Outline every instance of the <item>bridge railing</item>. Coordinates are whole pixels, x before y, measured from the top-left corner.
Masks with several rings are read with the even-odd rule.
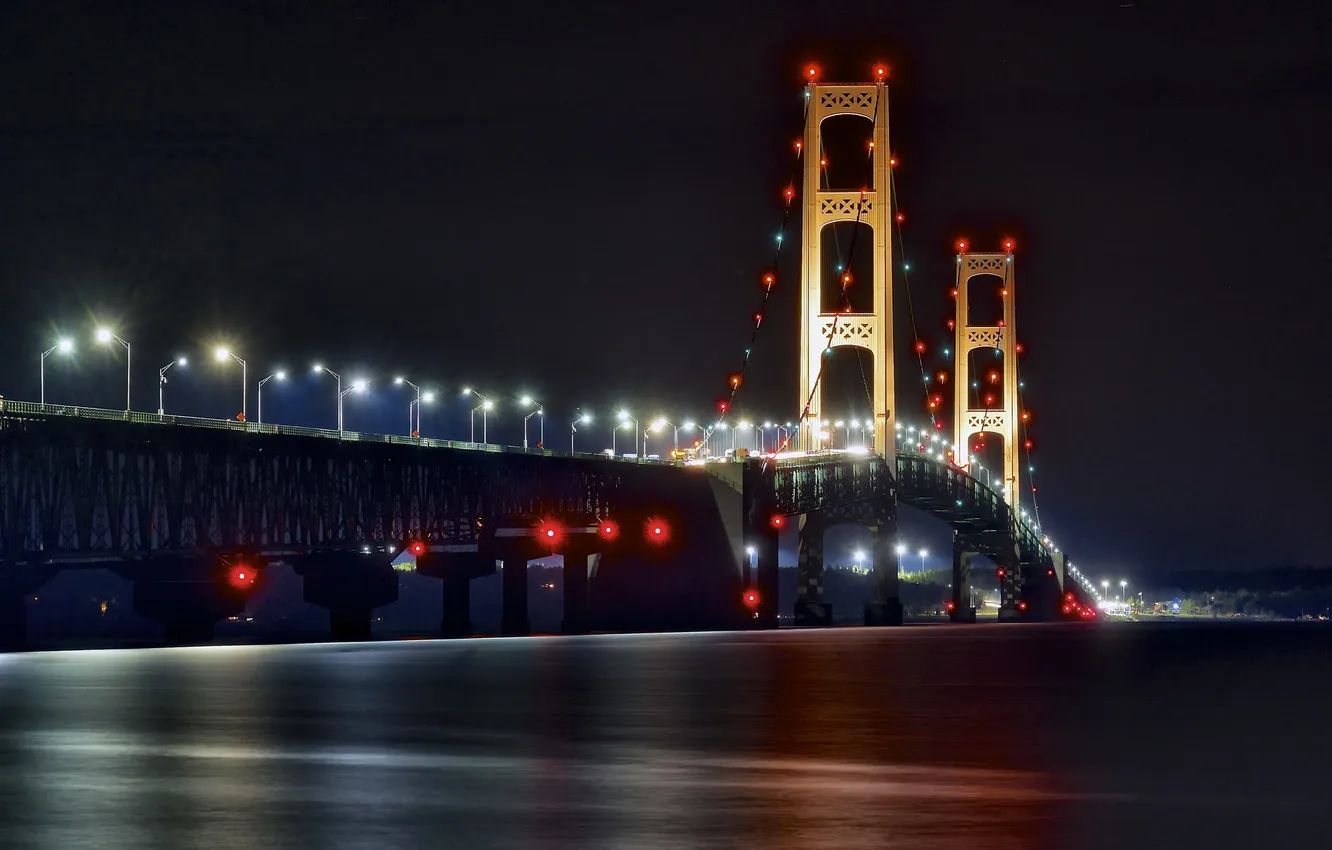
[[[165,415],[135,411],[116,410],[70,405],[48,404],[0,399],[0,420],[56,417],[89,420],[118,421],[152,425],[166,425],[227,431],[240,433],[313,437],[343,441],[380,443],[433,448],[461,449],[470,451],[588,459],[613,460],[624,463],[647,463],[675,465],[674,461],[649,461],[645,459],[611,457],[605,453],[567,452],[432,438],[380,434],[279,424],[245,422],[178,415]]]

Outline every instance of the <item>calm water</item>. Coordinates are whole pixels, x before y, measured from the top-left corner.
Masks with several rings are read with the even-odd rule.
[[[988,626],[882,630],[517,639],[71,652],[0,656],[0,848],[474,848],[1189,847],[1328,846],[1332,825],[1324,808],[1332,793],[1332,685],[1328,630],[1312,626]]]

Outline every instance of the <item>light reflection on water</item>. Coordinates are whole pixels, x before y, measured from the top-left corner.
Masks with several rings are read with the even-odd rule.
[[[1225,847],[1249,834],[1300,838],[1328,789],[1281,761],[1281,737],[1322,716],[1302,703],[1235,698],[1218,714],[1207,670],[1235,671],[1236,657],[1263,660],[1244,668],[1255,676],[1322,658],[1321,641],[1222,631],[1195,642],[1186,630],[1128,632],[1077,628],[931,628],[917,629],[102,651],[0,657],[0,846],[7,847],[711,847],[955,847],[1194,846],[1200,837]],[[1253,773],[1250,763],[1194,746],[1188,759],[1161,758],[1162,743],[1180,739],[1184,720],[1187,740],[1225,741],[1243,726],[1247,747],[1265,750],[1277,776]],[[1192,671],[1191,686],[1162,690],[1176,668]],[[1325,736],[1305,738],[1304,760],[1329,747]]]

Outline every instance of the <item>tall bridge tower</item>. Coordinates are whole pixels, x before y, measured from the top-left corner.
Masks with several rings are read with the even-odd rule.
[[[801,326],[801,377],[799,407],[810,401],[808,414],[801,425],[804,448],[819,449],[823,386],[819,376],[822,364],[831,348],[844,346],[861,347],[873,354],[872,396],[875,451],[892,461],[894,454],[895,412],[892,299],[888,114],[887,87],[881,70],[879,82],[866,85],[809,84],[807,114],[803,142],[804,155]],[[826,226],[843,221],[859,222],[872,228],[873,307],[870,313],[822,312],[823,269],[822,232]],[[872,121],[872,183],[862,191],[821,191],[822,122],[829,117],[847,114],[860,116]]]
[[[970,468],[969,460],[977,437],[993,433],[1003,439],[1003,495],[1010,504],[1017,505],[1019,497],[1018,432],[1018,383],[1015,332],[1015,284],[1012,245],[1010,241],[1004,243],[1005,251],[994,253],[967,252],[967,243],[959,241],[957,258],[955,338],[955,422],[953,444],[962,455],[956,458],[959,466]],[[975,325],[969,319],[969,296],[972,279],[981,276],[994,276],[1000,279],[1000,297],[1002,304],[1002,318],[997,325]],[[972,372],[970,353],[978,349],[994,349],[1002,361],[1002,399],[996,398],[993,405],[982,403],[990,390],[982,380],[978,398],[974,397],[972,383],[978,379]]]

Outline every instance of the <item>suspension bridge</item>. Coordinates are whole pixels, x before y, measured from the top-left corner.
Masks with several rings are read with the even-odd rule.
[[[286,563],[303,577],[305,600],[328,609],[334,638],[367,638],[375,609],[397,600],[395,563],[407,549],[420,573],[441,579],[443,635],[470,634],[469,580],[502,570],[504,634],[527,634],[527,562],[555,553],[564,557],[564,631],[776,627],[778,620],[778,540],[791,527],[797,538],[797,592],[791,608],[797,626],[831,626],[833,613],[823,594],[823,536],[830,526],[852,522],[871,531],[871,591],[863,613],[867,626],[902,623],[896,553],[899,505],[911,505],[945,522],[953,532],[951,617],[974,621],[968,592],[973,561],[982,556],[995,565],[1000,621],[1083,616],[1096,591],[1040,529],[1033,488],[1023,482],[1021,452],[1029,451],[1016,339],[1015,256],[1011,239],[994,252],[974,252],[964,240],[956,244],[955,316],[949,321],[954,392],[950,440],[945,440],[943,374],[931,375],[912,315],[913,352],[918,359],[930,428],[905,431],[898,419],[893,304],[896,277],[893,256],[896,197],[888,133],[886,68],[876,68],[870,83],[822,84],[813,68],[804,91],[803,135],[795,146],[796,177],[788,188],[774,271],[794,212],[801,217],[799,424],[769,453],[737,458],[664,462],[430,439],[0,400],[0,641],[13,647],[25,641],[25,600],[61,569],[108,568],[134,583],[134,610],[163,624],[170,640],[206,640],[218,619],[239,613],[273,566]],[[863,386],[873,414],[873,442],[864,451],[834,450],[823,414],[827,361],[842,346],[866,353],[873,359]],[[864,189],[848,192],[828,188],[823,122],[842,115],[858,116],[870,124]],[[777,276],[768,270],[743,357],[703,441],[726,420],[754,357]],[[823,257],[824,230],[844,221],[869,230],[868,248],[856,237],[834,266]],[[870,253],[871,309],[852,311],[852,259],[858,247]],[[1002,479],[980,481],[971,455],[988,441],[1002,445]],[[969,309],[971,290],[988,280],[999,291],[999,316],[983,322]],[[825,310],[829,278],[836,280],[836,306]],[[979,354],[996,359],[982,379]]]

